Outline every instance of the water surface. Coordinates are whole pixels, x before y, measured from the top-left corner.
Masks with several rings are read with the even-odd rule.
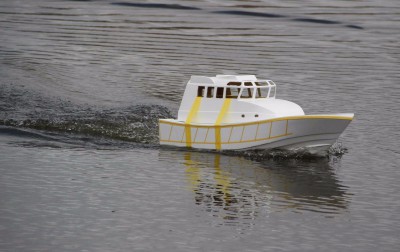
[[[400,247],[399,140],[398,101],[400,97],[399,80],[399,4],[396,0],[372,1],[221,1],[70,1],[46,0],[18,1],[4,0],[0,5],[0,251],[181,251],[396,251]],[[275,152],[263,153],[213,153],[161,148],[158,144],[157,119],[175,117],[184,87],[191,75],[212,75],[217,74],[252,74],[273,80],[278,84],[277,97],[299,103],[308,114],[352,112],[357,115],[328,157]]]

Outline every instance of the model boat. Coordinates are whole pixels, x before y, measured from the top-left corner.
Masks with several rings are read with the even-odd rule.
[[[328,149],[337,139],[354,117],[354,113],[306,115],[300,106],[292,102],[276,98],[276,84],[270,80],[261,80],[252,75],[217,75],[216,77],[192,76],[187,85],[180,106],[177,119],[159,119],[159,136],[161,145],[202,149],[218,150],[270,149],[275,148],[290,149],[307,148]]]

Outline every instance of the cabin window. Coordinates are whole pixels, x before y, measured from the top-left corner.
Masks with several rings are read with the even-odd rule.
[[[252,92],[253,88],[244,88],[243,87],[242,92],[240,98],[252,98]],[[251,87],[254,85],[250,82],[245,82],[244,85],[247,86],[251,86]]]
[[[261,81],[263,82],[255,82],[256,86],[268,86],[268,83],[265,81]]]
[[[276,89],[276,88],[277,87],[273,86],[270,88],[270,92],[269,97],[275,97]]]
[[[207,90],[207,98],[212,98],[214,95],[214,87],[208,87]]]
[[[257,88],[256,94],[256,98],[267,98],[268,96],[268,94],[269,88]]]
[[[256,98],[267,98],[268,96],[268,90],[269,92],[268,83],[266,82],[255,82],[256,86],[260,86],[256,89]]]
[[[230,82],[227,84],[228,86],[226,89],[226,98],[237,98],[239,94],[240,90],[241,83],[239,82]],[[234,86],[232,87],[228,87],[230,86]]]
[[[204,93],[205,87],[203,86],[198,86],[197,98],[198,97],[204,97]]]
[[[222,87],[218,87],[217,90],[216,94],[216,98],[223,98],[224,90],[224,88]]]
[[[240,98],[252,98],[252,88],[243,88]]]

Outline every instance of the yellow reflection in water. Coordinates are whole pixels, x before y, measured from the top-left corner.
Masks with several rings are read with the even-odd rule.
[[[233,182],[234,180],[230,171],[228,171],[231,166],[229,162],[223,163],[223,169],[221,166],[221,154],[210,154],[187,152],[184,155],[185,164],[186,168],[185,172],[188,183],[195,196],[195,204],[204,206],[206,211],[217,217],[221,218],[224,224],[228,224],[247,223],[255,217],[258,205],[256,198],[251,188],[242,187]],[[231,161],[233,158],[224,156],[228,159],[223,161]],[[235,158],[234,159],[236,166],[239,159]],[[263,198],[258,200],[262,202]],[[203,160],[201,162],[196,160]]]
[[[254,219],[263,211],[266,215],[272,212],[290,211],[297,212],[309,211],[316,212],[329,216],[343,212],[348,206],[350,194],[346,192],[346,187],[342,185],[330,163],[326,160],[303,161],[299,160],[288,160],[255,162],[239,157],[228,156],[215,153],[189,152],[180,152],[177,158],[184,156],[185,176],[190,189],[194,195],[195,204],[203,206],[207,212],[229,224],[236,223],[253,223]]]
[[[191,155],[188,151],[188,153],[185,153],[184,158],[185,162],[184,163],[187,168],[186,169],[185,173],[187,177],[187,179],[190,185],[191,190],[194,191],[197,189],[199,184],[201,180],[200,170],[199,166],[199,162],[194,161],[191,159]]]
[[[229,192],[229,188],[230,184],[229,177],[226,175],[221,171],[220,162],[221,157],[218,153],[215,157],[214,162],[215,174],[214,178],[217,186],[219,186],[221,191],[223,195],[224,202],[228,202],[230,193]]]
[[[230,185],[230,180],[229,173],[221,170],[221,154],[215,154],[214,156],[213,168],[214,168],[213,175],[214,173],[213,185],[212,187],[219,190],[221,195],[222,194],[225,201],[228,201],[231,194],[229,191]],[[201,168],[201,162],[195,161],[192,158],[192,152],[188,152],[184,154],[185,163],[184,163],[187,168],[185,172],[188,181],[190,185],[191,190],[195,192],[198,191],[200,183],[205,181],[210,182],[210,178],[202,177]],[[208,174],[203,174],[205,176]]]

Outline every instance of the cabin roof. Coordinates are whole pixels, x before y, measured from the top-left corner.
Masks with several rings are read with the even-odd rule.
[[[191,78],[189,82],[189,84],[198,85],[208,85],[206,84],[217,86],[226,86],[228,82],[233,82],[254,81],[262,81],[257,79],[255,75],[216,75],[215,77],[199,76],[191,76]]]

